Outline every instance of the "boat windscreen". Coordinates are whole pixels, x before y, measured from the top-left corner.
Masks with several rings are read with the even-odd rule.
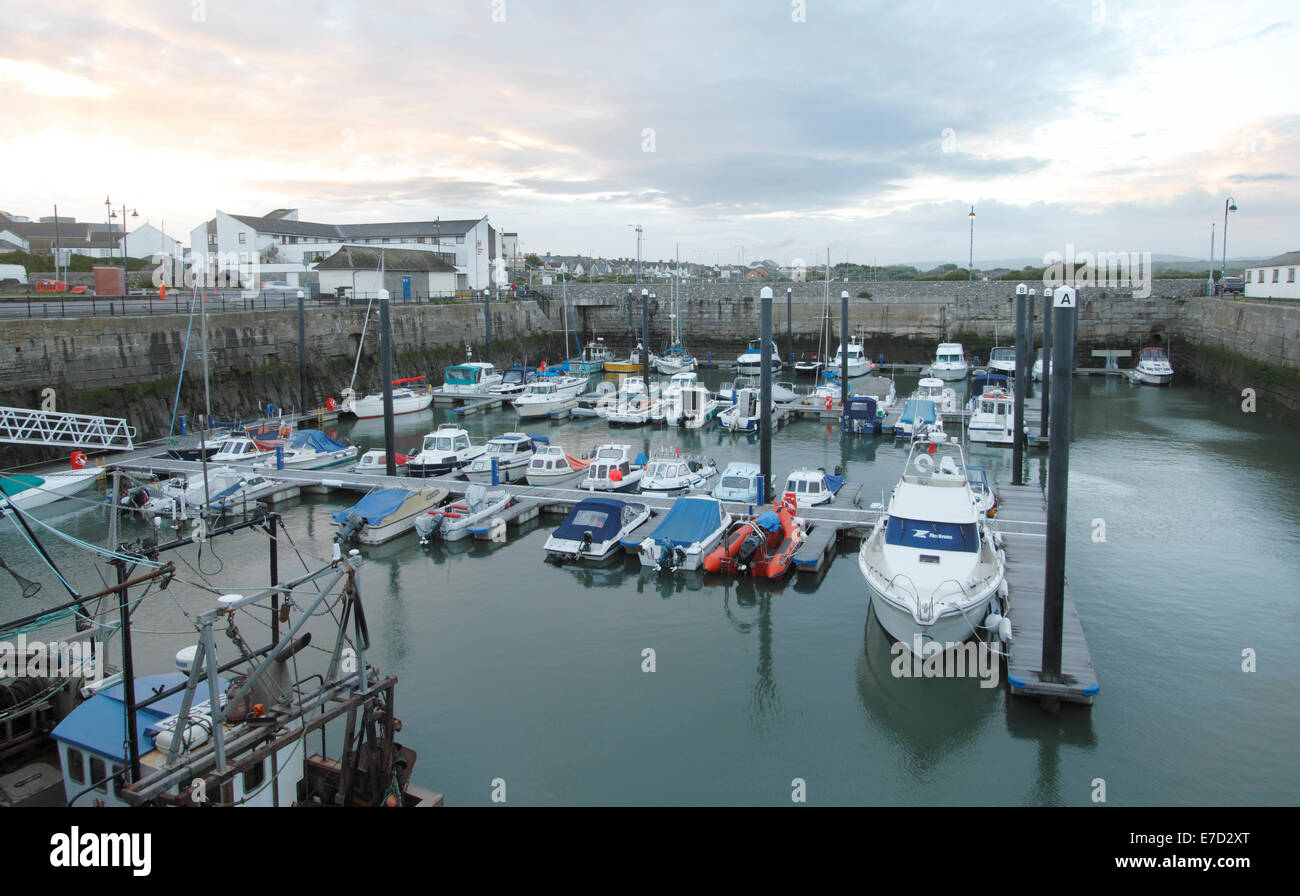
[[[911,520],[899,517],[890,517],[886,528],[885,541],[891,545],[936,550],[967,552],[977,552],[979,547],[976,523],[951,523]]]

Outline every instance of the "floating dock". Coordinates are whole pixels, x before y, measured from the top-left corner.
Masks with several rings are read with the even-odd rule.
[[[1003,536],[1006,546],[1006,580],[1008,585],[1013,636],[1007,668],[1009,691],[1015,695],[1090,704],[1100,689],[1084,631],[1068,582],[1065,587],[1062,637],[1061,682],[1045,681],[1042,676],[1043,610],[1045,579],[1046,507],[1042,492],[1038,487],[1005,485],[998,488],[999,510],[991,524]]]

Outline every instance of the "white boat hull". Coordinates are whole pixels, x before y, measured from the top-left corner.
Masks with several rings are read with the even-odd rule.
[[[19,510],[27,510],[46,505],[88,488],[100,474],[99,470],[76,470],[42,474],[35,476],[43,481],[39,488],[28,488],[11,497],[0,497],[0,509],[7,507],[11,501]]]
[[[351,412],[359,419],[372,419],[384,417],[383,396],[379,396],[368,396],[346,403],[340,409],[340,413]],[[434,399],[431,391],[413,397],[393,400],[393,410],[394,416],[420,412],[428,409]]]
[[[955,366],[946,366],[932,365],[930,369],[930,375],[936,378],[947,381],[954,381],[966,379],[970,369],[967,365]]]
[[[885,631],[895,640],[902,643],[911,649],[918,634],[923,646],[930,642],[935,642],[944,647],[965,642],[975,634],[974,622],[985,618],[995,592],[991,591],[960,611],[954,608],[950,612],[937,616],[933,622],[928,624],[918,623],[912,612],[879,591],[868,582],[868,588],[877,619]]]
[[[556,471],[545,471],[539,472],[530,470],[524,477],[527,484],[535,486],[549,486],[556,487],[575,483],[586,474],[586,469],[580,470]]]
[[[1172,372],[1167,374],[1157,374],[1135,368],[1130,375],[1132,381],[1139,384],[1160,385],[1170,385],[1173,376]]]

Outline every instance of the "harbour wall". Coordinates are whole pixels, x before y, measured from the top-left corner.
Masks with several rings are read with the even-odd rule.
[[[144,440],[169,432],[179,370],[185,367],[178,412],[194,419],[204,408],[200,321],[196,317],[186,340],[190,321],[186,314],[5,321],[0,339],[0,405],[40,408],[42,389],[55,389],[55,410],[128,417]],[[209,374],[213,416],[219,419],[246,418],[268,404],[287,409],[299,407],[299,355],[297,310],[208,314]],[[390,314],[395,377],[423,375],[440,384],[443,367],[464,361],[468,344],[477,360],[484,360],[484,310],[481,303],[434,305],[394,305]],[[309,307],[305,320],[309,408],[316,408],[348,386],[362,339],[365,307]],[[546,300],[492,303],[492,361],[500,366],[563,354],[547,315]],[[357,377],[359,391],[379,387],[379,321],[376,309],[365,331]],[[3,446],[0,455],[10,456],[14,446]]]

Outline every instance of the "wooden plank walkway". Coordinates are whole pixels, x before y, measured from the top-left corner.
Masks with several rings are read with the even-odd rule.
[[[482,410],[492,409],[500,406],[506,400],[501,396],[493,396],[465,403],[453,410],[454,414],[461,417],[475,414]]]
[[[1005,486],[998,487],[999,508],[992,525],[1004,536],[1006,548],[1006,571],[1013,636],[1007,668],[1008,683],[1012,694],[1090,704],[1100,689],[1082,625],[1068,582],[1065,589],[1062,637],[1062,683],[1042,680],[1043,607],[1045,566],[1046,509],[1042,493],[1037,486]]]
[[[792,560],[796,570],[801,573],[819,573],[830,561],[833,556],[839,530],[835,525],[813,525]]]

